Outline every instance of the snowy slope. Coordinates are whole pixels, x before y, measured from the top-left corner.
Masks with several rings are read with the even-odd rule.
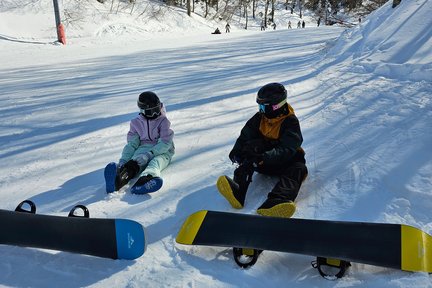
[[[389,78],[400,77],[401,80],[406,79],[430,81],[430,77],[432,68],[429,60],[427,56],[430,52],[432,31],[427,25],[431,22],[421,20],[428,19],[428,13],[430,12],[428,8],[429,3],[422,1],[413,1],[410,6],[405,3],[395,9],[386,8],[380,9],[372,13],[367,22],[360,26],[346,31],[339,40],[335,52],[342,57],[352,55],[354,62],[359,70],[363,70]],[[387,8],[392,3],[387,3]]]
[[[235,211],[218,195],[214,183],[219,175],[232,173],[234,168],[227,156],[243,124],[257,109],[254,99],[256,91],[265,83],[276,81],[286,84],[290,100],[301,122],[310,174],[298,197],[297,218],[365,221],[409,224],[432,233],[430,210],[432,203],[432,80],[431,0],[404,1],[394,10],[389,3],[365,19],[361,25],[346,31],[336,27],[327,27],[259,32],[237,30],[230,34],[210,35],[207,28],[182,34],[148,32],[115,38],[77,31],[67,46],[50,45],[47,34],[29,37],[8,27],[3,13],[13,17],[13,9],[0,14],[0,34],[23,42],[0,40],[0,63],[0,185],[1,209],[12,209],[25,198],[36,202],[40,214],[65,215],[77,203],[87,205],[92,217],[134,219],[145,226],[148,243],[146,254],[135,261],[111,260],[60,252],[0,245],[0,287],[341,287],[432,287],[430,276],[424,273],[411,273],[354,263],[345,278],[335,282],[323,280],[310,265],[311,257],[266,251],[252,269],[240,270],[232,260],[229,249],[209,247],[188,247],[174,243],[176,234],[187,215],[201,209],[237,212],[253,214],[277,179],[255,175],[243,211]],[[176,154],[172,164],[163,172],[165,184],[159,192],[144,196],[131,195],[127,190],[107,196],[104,190],[103,169],[108,162],[118,160],[131,119],[137,113],[136,100],[139,93],[148,89],[156,91],[166,105],[175,135]],[[79,31],[95,31],[90,27]]]

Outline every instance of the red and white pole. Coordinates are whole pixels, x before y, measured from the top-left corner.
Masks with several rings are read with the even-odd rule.
[[[66,37],[64,27],[62,23],[61,22],[60,13],[59,9],[58,0],[53,0],[55,16],[56,25],[57,37],[58,41],[64,45],[66,45]]]

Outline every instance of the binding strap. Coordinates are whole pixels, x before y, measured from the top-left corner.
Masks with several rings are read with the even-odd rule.
[[[262,252],[263,250],[248,248],[238,248],[234,247],[233,249],[233,253],[234,259],[237,265],[238,265],[242,268],[247,268],[254,265],[257,261],[258,257]]]
[[[68,217],[76,217],[89,218],[89,211],[87,207],[83,205],[76,205],[74,208],[73,207],[69,213]],[[81,209],[82,210],[84,214],[83,216],[79,216],[75,214],[75,212],[77,209]]]
[[[24,200],[16,207],[15,211],[17,212],[21,212],[35,214],[36,212],[36,205],[30,200]],[[30,210],[23,208],[23,207],[26,203],[29,206]]]
[[[321,257],[317,257],[317,260],[311,262],[313,268],[317,268],[319,272],[322,277],[328,280],[335,280],[340,278],[343,277],[347,269],[352,264],[348,261],[347,261],[336,259]],[[330,268],[337,268],[340,270],[336,273],[328,273],[334,270]]]

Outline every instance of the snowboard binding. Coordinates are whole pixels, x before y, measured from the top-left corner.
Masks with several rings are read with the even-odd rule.
[[[343,277],[346,271],[351,265],[351,263],[347,261],[336,259],[327,258],[321,257],[317,257],[317,260],[311,262],[313,268],[316,268],[322,277],[328,280],[335,280]]]
[[[257,261],[259,256],[263,251],[263,250],[256,249],[242,248],[238,248],[234,247],[233,250],[233,256],[236,263],[236,264],[242,268],[248,268],[254,265]]]
[[[35,214],[36,212],[36,205],[30,200],[24,200],[16,207],[15,212],[21,212]],[[26,204],[29,205],[30,210],[27,210],[22,207]]]
[[[15,208],[15,212],[21,212],[25,213],[36,214],[36,204],[32,201],[27,199],[23,201]],[[75,205],[70,211],[68,215],[68,217],[80,217],[89,218],[90,216],[89,211],[87,207],[83,205]],[[82,216],[76,215],[75,212],[77,209],[81,209],[83,211],[84,215]],[[30,210],[25,209],[23,206],[27,204],[29,206]]]
[[[72,208],[68,215],[68,217],[77,217],[90,218],[90,216],[89,211],[87,207],[83,205],[77,205],[73,208]],[[84,215],[82,216],[76,215],[75,212],[77,209],[81,209],[83,211]]]

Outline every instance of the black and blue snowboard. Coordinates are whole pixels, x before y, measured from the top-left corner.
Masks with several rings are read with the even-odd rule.
[[[49,249],[116,259],[126,259],[131,260],[140,257],[145,252],[145,238],[143,226],[137,222],[125,219],[107,219],[89,218],[89,212],[85,206],[78,205],[71,210],[68,217],[41,215],[35,214],[36,210],[36,206],[31,201],[27,200],[21,203],[15,211],[0,210],[0,227],[3,232],[0,235],[0,244]],[[78,207],[84,211],[84,216],[75,216],[74,212]],[[25,210],[22,206],[26,204],[30,205],[30,210]]]

